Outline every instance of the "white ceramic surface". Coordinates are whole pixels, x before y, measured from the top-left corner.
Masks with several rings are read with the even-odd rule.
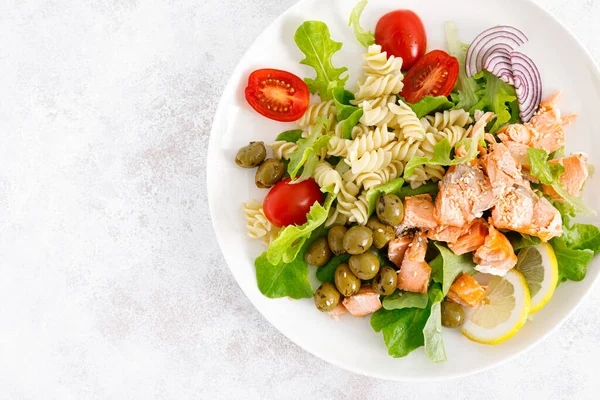
[[[445,330],[444,337],[448,359],[446,363],[432,364],[419,349],[403,360],[389,357],[381,336],[371,330],[367,318],[357,319],[346,316],[337,322],[315,311],[311,300],[266,299],[258,291],[254,274],[253,260],[262,250],[261,245],[245,237],[241,203],[253,197],[261,201],[266,192],[254,188],[253,171],[239,169],[232,161],[237,149],[251,140],[272,141],[278,133],[294,126],[268,120],[255,113],[245,102],[243,92],[248,74],[256,68],[270,67],[288,70],[300,76],[312,76],[312,69],[297,63],[303,56],[292,41],[295,30],[305,19],[320,19],[328,24],[333,39],[345,43],[342,49],[334,58],[335,65],[349,67],[350,78],[347,87],[352,89],[360,71],[362,49],[347,26],[347,18],[354,2],[306,0],[297,4],[283,14],[258,37],[235,69],[222,97],[214,121],[209,149],[207,180],[212,219],[220,246],[231,270],[243,291],[262,314],[279,330],[304,349],[331,363],[358,373],[393,380],[435,380],[471,374],[496,365],[515,356],[540,341],[563,322],[590,290],[599,274],[598,260],[593,261],[585,282],[562,284],[549,305],[535,315],[512,340],[495,347],[479,345],[468,341],[457,332]],[[566,112],[574,112],[580,115],[578,122],[568,129],[567,151],[588,151],[591,155],[591,162],[597,164],[599,159],[592,150],[598,149],[599,141],[594,134],[596,110],[600,109],[600,77],[594,63],[576,39],[552,17],[532,3],[519,0],[489,0],[484,3],[470,0],[426,2],[407,0],[401,6],[415,10],[422,17],[427,30],[430,49],[444,48],[444,23],[448,20],[456,21],[462,41],[469,42],[481,29],[498,24],[508,24],[524,29],[531,42],[523,49],[537,62],[542,74],[545,95],[559,89],[565,93],[560,104]],[[378,17],[398,7],[393,0],[371,0],[363,15],[362,24],[373,28]],[[587,186],[586,199],[593,208],[600,209],[597,175]]]

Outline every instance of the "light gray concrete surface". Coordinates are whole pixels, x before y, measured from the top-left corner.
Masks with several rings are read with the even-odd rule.
[[[600,388],[597,365],[600,358],[600,294],[594,293],[578,312],[548,340],[514,361],[480,375],[444,383],[424,384],[389,383],[349,373],[315,358],[287,340],[262,317],[239,290],[224,261],[212,233],[205,184],[205,157],[213,114],[229,74],[254,38],[295,0],[112,0],[3,0],[0,7],[0,399],[233,399],[346,399],[389,398],[418,399],[446,397],[454,399],[598,399]],[[600,61],[600,1],[538,0],[543,6],[567,24]]]

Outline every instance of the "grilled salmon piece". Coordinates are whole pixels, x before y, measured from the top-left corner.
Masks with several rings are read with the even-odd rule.
[[[483,212],[491,207],[493,202],[493,196],[492,187],[489,180],[479,168],[469,165],[462,164],[451,167],[439,184],[439,190],[436,200],[434,212],[433,214],[438,224],[446,226],[462,227],[467,226],[474,220],[482,216]]]
[[[482,157],[481,162],[484,171],[489,178],[491,184],[494,200],[495,201],[504,196],[509,189],[516,184],[524,184],[524,180],[521,173],[521,166],[518,162],[512,155],[507,146],[501,143],[490,142],[490,151],[486,156]]]
[[[465,233],[452,243],[448,243],[448,247],[457,255],[460,255],[475,251],[485,243],[485,239],[489,232],[489,227],[487,222],[483,218],[479,218],[474,220]]]
[[[395,228],[397,235],[407,229],[417,228],[426,230],[435,228],[438,224],[433,216],[434,205],[430,194],[426,194],[406,197],[404,201],[404,218],[400,225]]]
[[[400,234],[397,238],[393,240],[388,243],[388,256],[389,260],[395,264],[399,268],[400,268],[406,252],[409,246],[413,242],[414,234],[409,232]]]
[[[447,295],[450,300],[467,307],[476,308],[480,306],[485,297],[486,290],[472,277],[469,274],[465,273],[457,279],[451,286]]]
[[[431,268],[425,260],[427,249],[427,239],[424,233],[418,231],[414,237],[413,241],[409,246],[407,250],[398,273],[398,282],[397,287],[402,290],[418,293],[427,293],[428,286],[430,277],[432,272]]]
[[[480,247],[475,253],[473,259],[476,264],[475,269],[480,272],[499,276],[503,276],[517,264],[517,257],[509,240],[500,232],[492,226],[490,226],[488,235],[486,236],[484,245]]]
[[[342,303],[349,313],[356,317],[364,316],[372,313],[380,309],[382,306],[379,295],[372,289],[370,285],[363,285],[357,294],[345,298]]]
[[[329,312],[329,314],[333,319],[338,320],[340,316],[347,312],[347,310],[342,303],[341,301],[333,310]]]
[[[427,233],[427,238],[431,240],[440,241],[448,243],[454,243],[463,235],[468,231],[468,226],[458,227],[442,225],[438,225],[435,229],[429,230]]]
[[[568,193],[573,196],[578,197],[580,196],[583,186],[589,175],[588,158],[587,154],[580,153],[571,156],[549,161],[549,163],[559,163],[565,168],[565,172],[560,177],[560,182]],[[564,202],[564,200],[551,186],[543,185],[542,188],[543,192],[551,197],[553,201]]]

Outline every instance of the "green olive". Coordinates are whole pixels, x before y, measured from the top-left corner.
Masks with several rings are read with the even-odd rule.
[[[327,238],[323,237],[314,241],[307,251],[305,255],[305,259],[306,263],[313,266],[320,267],[326,264],[330,259],[332,255],[331,251],[327,242]]]
[[[393,227],[382,223],[379,220],[376,216],[372,216],[367,223],[366,226],[372,230],[373,234],[373,244],[376,248],[380,249],[386,246],[389,242],[395,238],[395,235]]]
[[[379,197],[377,201],[376,208],[376,212],[379,219],[382,223],[392,226],[395,226],[401,223],[404,217],[404,209],[402,201],[399,197],[393,194],[386,194]]]
[[[285,173],[285,165],[281,161],[271,158],[264,161],[259,167],[256,172],[255,179],[256,186],[260,188],[269,188],[273,186],[282,179]]]
[[[314,298],[314,302],[317,309],[322,312],[329,312],[336,308],[339,303],[340,299],[340,293],[333,284],[329,282],[325,282],[319,287],[315,293]]]
[[[346,252],[343,246],[343,238],[346,233],[349,230],[343,226],[334,226],[329,230],[327,238],[330,250],[336,255],[341,255]]]
[[[250,142],[250,144],[241,148],[238,152],[235,159],[236,164],[241,167],[246,168],[253,168],[258,166],[265,160],[266,156],[266,149],[263,142]]]
[[[361,254],[367,251],[371,246],[373,242],[373,232],[369,228],[362,226],[354,226],[347,231],[343,237],[343,247],[346,252],[352,255],[356,255]]]
[[[384,296],[391,295],[395,290],[397,286],[397,273],[395,269],[389,266],[382,266],[378,274],[373,278],[372,283],[372,289],[379,294]]]
[[[379,271],[380,267],[380,261],[376,255],[370,252],[366,252],[366,253],[358,255],[353,255],[349,260],[349,266],[351,270],[356,276],[362,280],[368,280],[372,279],[376,276]]]
[[[347,297],[351,296],[355,294],[360,290],[361,284],[361,280],[352,272],[347,264],[340,264],[337,268],[335,272],[335,284],[337,288],[342,295]]]
[[[442,325],[449,328],[459,328],[464,324],[465,320],[465,313],[461,305],[453,302],[445,301],[441,304]]]

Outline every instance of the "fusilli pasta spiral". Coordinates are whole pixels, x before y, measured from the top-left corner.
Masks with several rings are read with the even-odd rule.
[[[298,146],[296,143],[284,141],[275,141],[267,146],[272,149],[274,158],[281,160],[282,159],[289,160],[291,154],[297,150]]]
[[[383,76],[369,75],[364,82],[358,84],[358,90],[356,94],[356,100],[368,99],[372,99],[386,95],[401,93],[404,85],[402,81],[403,77],[401,73],[397,75],[387,75]]]
[[[301,128],[307,128],[308,126],[316,124],[319,117],[329,121],[331,127],[333,127],[335,123],[336,117],[336,111],[335,104],[334,100],[330,100],[326,102],[316,103],[310,105],[305,113],[297,122],[297,126]]]
[[[365,135],[358,137],[350,143],[348,150],[348,156],[352,159],[357,159],[361,157],[366,153],[381,148],[390,142],[395,139],[395,134],[388,131],[387,126],[383,125],[382,127],[379,127]]]
[[[386,52],[382,52],[382,46],[374,44],[368,47],[367,53],[363,54],[363,57],[365,61],[364,70],[366,75],[387,75],[401,72],[403,62],[402,58],[390,55],[389,59]]]
[[[367,152],[366,152],[359,158],[347,158],[345,161],[351,166],[351,170],[353,174],[357,175],[361,173],[372,172],[387,167],[392,160],[392,153],[381,148]],[[352,157],[352,154],[348,155]]]
[[[419,149],[421,143],[411,138],[411,139],[396,141],[390,143],[384,147],[384,150],[392,154],[392,159],[400,161],[407,162],[413,157],[418,156],[416,157],[424,156],[424,153]]]
[[[401,176],[404,169],[404,163],[400,161],[392,161],[388,166],[378,171],[360,174],[356,176],[355,180],[358,186],[362,186],[367,191],[373,188],[389,182]]]
[[[430,115],[425,117],[431,125],[434,128],[440,131],[453,126],[458,126],[462,128],[469,124],[473,122],[468,112],[461,109],[462,110],[448,110],[441,112],[437,112],[433,115]]]
[[[401,133],[404,138],[413,138],[419,142],[425,138],[425,131],[420,121],[412,109],[402,101],[399,101],[399,104],[389,104],[388,106],[391,112],[396,115],[397,130]]]
[[[316,166],[314,172],[314,178],[317,183],[321,188],[325,188],[333,186],[333,190],[336,195],[339,192],[343,184],[341,175],[326,161],[319,161]]]
[[[248,236],[254,239],[264,238],[268,241],[272,240],[278,233],[279,229],[271,224],[265,216],[261,203],[255,200],[251,200],[243,204],[242,209],[245,215],[247,232]]]
[[[351,210],[353,209],[357,199],[356,198],[359,192],[359,189],[355,183],[350,181],[343,181],[343,184],[337,197],[338,204],[337,207],[338,212],[348,217],[352,216]]]

